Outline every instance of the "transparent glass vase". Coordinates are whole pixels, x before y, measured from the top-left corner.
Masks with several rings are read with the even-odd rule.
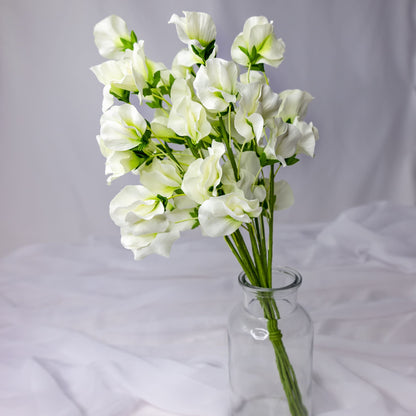
[[[297,292],[302,280],[301,275],[293,269],[282,267],[273,269],[273,281],[271,289],[251,286],[244,273],[239,275],[239,282],[243,290],[243,301],[231,312],[228,325],[229,361],[229,374],[231,393],[231,416],[311,416],[311,392],[313,329],[310,317],[297,301]]]

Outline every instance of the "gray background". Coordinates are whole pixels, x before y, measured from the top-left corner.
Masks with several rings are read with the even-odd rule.
[[[389,200],[402,204],[414,204],[416,197],[416,69],[416,3],[411,0],[336,0],[254,1],[228,0],[180,1],[38,0],[0,0],[0,98],[1,154],[0,255],[22,245],[39,242],[79,241],[91,236],[118,238],[119,230],[108,217],[108,202],[125,185],[138,179],[131,175],[106,186],[104,172],[104,161],[94,140],[99,128],[102,88],[88,68],[103,61],[96,50],[92,34],[94,24],[109,14],[119,14],[145,43],[146,54],[152,59],[170,65],[173,57],[183,45],[177,38],[175,27],[167,24],[172,13],[181,14],[182,10],[206,11],[212,15],[216,24],[220,58],[230,59],[231,40],[241,31],[246,17],[263,14],[275,22],[275,33],[286,42],[285,60],[277,70],[268,70],[274,91],[292,88],[305,89],[315,97],[305,118],[319,127],[320,135],[315,160],[304,157],[301,163],[281,171],[281,177],[289,181],[295,193],[295,206],[280,215],[279,220],[285,222],[311,222],[331,220],[347,208],[377,200]]]

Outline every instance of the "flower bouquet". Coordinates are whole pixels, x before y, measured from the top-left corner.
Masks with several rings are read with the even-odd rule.
[[[124,187],[110,203],[110,217],[120,227],[122,246],[133,251],[135,260],[154,253],[168,257],[172,245],[182,232],[199,227],[204,236],[224,238],[252,286],[272,288],[273,235],[274,211],[289,207],[293,202],[293,194],[287,182],[275,180],[279,169],[296,164],[301,153],[313,157],[318,133],[314,125],[303,120],[312,95],[297,89],[275,93],[270,86],[264,67],[278,67],[283,59],[285,43],[274,35],[272,23],[265,17],[250,17],[231,45],[231,61],[217,57],[216,28],[211,17],[207,13],[185,12],[183,17],[173,14],[169,22],[175,24],[178,37],[186,46],[177,53],[170,68],[161,63],[152,61],[145,53],[144,44],[120,17],[112,15],[97,23],[94,29],[94,38],[99,52],[107,61],[91,68],[99,81],[104,85],[100,134],[97,139],[101,152],[106,159],[105,168],[109,183],[129,172],[139,176],[135,184]],[[261,300],[275,354],[278,371],[292,416],[307,414],[278,326],[279,315],[274,299]],[[145,119],[137,108],[144,105],[151,107],[152,117]]]

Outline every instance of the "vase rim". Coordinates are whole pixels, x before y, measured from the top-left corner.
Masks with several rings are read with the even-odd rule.
[[[301,285],[302,281],[302,277],[300,273],[296,270],[290,267],[286,266],[280,267],[273,267],[272,271],[272,275],[279,274],[284,275],[290,277],[291,281],[281,285],[274,287],[270,288],[252,285],[244,272],[241,272],[238,277],[238,280],[241,286],[248,289],[256,292],[267,293],[274,293],[286,291],[293,289],[297,289]]]

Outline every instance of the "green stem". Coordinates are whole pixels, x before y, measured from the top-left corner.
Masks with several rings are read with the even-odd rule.
[[[230,134],[232,133],[227,133],[223,119],[221,115],[219,115],[219,117],[220,125],[219,125],[221,133],[223,137],[223,141],[225,144],[227,150],[227,154],[231,164],[235,178],[236,182],[237,181],[239,180],[239,176],[237,167],[233,152],[231,147],[230,138]]]
[[[287,399],[290,412],[292,416],[307,416],[308,414],[307,410],[303,404],[301,395],[294,370],[291,364],[282,340],[282,334],[278,326],[278,320],[280,317],[276,303],[271,294],[269,297],[260,299],[263,308],[265,317],[267,320],[267,326],[269,334],[269,338],[274,350],[276,363],[282,385]]]
[[[241,258],[244,258],[246,265],[247,263],[249,274],[245,273],[249,279],[250,283],[255,286],[260,286],[260,281],[258,271],[257,271],[244,240],[242,236],[240,231],[237,229],[231,236],[240,254]]]
[[[275,175],[274,172],[274,166],[272,165],[270,166],[269,189],[269,215],[268,226],[269,230],[268,247],[268,261],[267,259],[268,266],[267,281],[271,288],[272,282],[272,273],[273,251],[273,244],[274,222],[274,207],[275,203],[274,184]]]
[[[256,239],[256,233],[254,229],[254,227],[252,223],[250,223],[248,227],[253,256],[257,270],[258,270],[260,285],[262,287],[267,287],[267,283],[266,278],[267,278],[266,271],[263,259],[261,257]]]

